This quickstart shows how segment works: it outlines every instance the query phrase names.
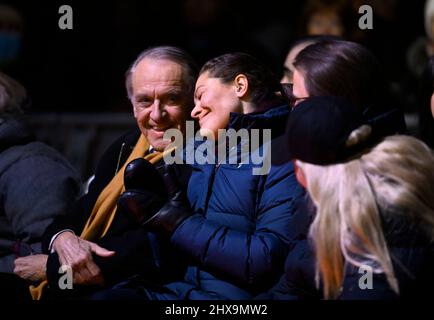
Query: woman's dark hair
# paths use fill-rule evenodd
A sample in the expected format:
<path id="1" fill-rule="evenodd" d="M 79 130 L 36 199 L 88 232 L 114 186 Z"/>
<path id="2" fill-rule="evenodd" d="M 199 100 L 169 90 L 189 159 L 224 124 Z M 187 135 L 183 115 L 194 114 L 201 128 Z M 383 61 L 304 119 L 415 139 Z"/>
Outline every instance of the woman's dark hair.
<path id="1" fill-rule="evenodd" d="M 278 97 L 275 93 L 282 90 L 279 80 L 269 69 L 266 65 L 254 57 L 245 53 L 237 52 L 222 55 L 212 59 L 205 63 L 201 69 L 199 75 L 208 72 L 210 77 L 218 78 L 224 83 L 229 83 L 235 79 L 237 75 L 242 74 L 247 77 L 249 85 L 249 93 L 253 103 L 259 105 L 263 105 L 267 103 L 273 103 Z"/>
<path id="2" fill-rule="evenodd" d="M 332 95 L 345 97 L 350 100 L 362 111 L 366 110 L 374 105 L 382 107 L 386 103 L 387 91 L 387 87 L 386 82 L 381 72 L 379 63 L 370 51 L 358 43 L 341 40 L 330 40 L 313 44 L 307 47 L 298 54 L 294 63 L 295 68 L 304 76 L 306 88 L 310 96 L 319 96 Z"/>
<path id="3" fill-rule="evenodd" d="M 288 54 L 292 49 L 301 44 L 307 42 L 313 44 L 325 41 L 342 40 L 344 39 L 338 36 L 328 35 L 308 35 L 306 36 L 299 37 L 292 42 L 291 42 L 289 46 L 286 54 Z"/>
<path id="4" fill-rule="evenodd" d="M 433 115 L 431 111 L 431 97 L 434 92 L 434 57 L 431 57 L 428 62 L 425 68 L 421 78 L 419 89 L 419 96 L 418 94 L 419 106 L 418 110 L 419 118 L 419 134 L 421 139 L 432 148 L 434 148 L 434 119 Z"/>

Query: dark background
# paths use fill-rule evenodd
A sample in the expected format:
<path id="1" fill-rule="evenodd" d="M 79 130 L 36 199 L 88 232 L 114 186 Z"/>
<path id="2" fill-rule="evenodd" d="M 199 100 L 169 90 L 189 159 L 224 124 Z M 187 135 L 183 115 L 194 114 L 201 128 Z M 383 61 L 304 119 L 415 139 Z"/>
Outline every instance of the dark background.
<path id="1" fill-rule="evenodd" d="M 210 58 L 225 52 L 237 50 L 249 52 L 264 60 L 279 75 L 288 46 L 297 35 L 303 1 L 297 0 L 238 1 L 220 0 L 166 0 L 84 1 L 46 1 L 1 1 L 18 9 L 24 17 L 24 37 L 19 57 L 15 63 L 6 67 L 4 71 L 21 81 L 27 88 L 33 100 L 33 111 L 68 112 L 113 112 L 130 110 L 123 82 L 124 72 L 140 51 L 150 46 L 166 44 L 179 46 L 189 51 L 200 65 Z M 378 0 L 390 6 L 390 10 L 381 16 L 374 11 L 374 29 L 364 31 L 364 42 L 377 56 L 383 64 L 392 85 L 400 86 L 395 101 L 409 111 L 414 107 L 410 98 L 415 81 L 408 72 L 405 57 L 408 46 L 419 36 L 423 35 L 423 1 L 408 1 Z M 59 30 L 58 23 L 60 16 L 58 9 L 62 4 L 69 4 L 73 10 L 74 30 Z"/>

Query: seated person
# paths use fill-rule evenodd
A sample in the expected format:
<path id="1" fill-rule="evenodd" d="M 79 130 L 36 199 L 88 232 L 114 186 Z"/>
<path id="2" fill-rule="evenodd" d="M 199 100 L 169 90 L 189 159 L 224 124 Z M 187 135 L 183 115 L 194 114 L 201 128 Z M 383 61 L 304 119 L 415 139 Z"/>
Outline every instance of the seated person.
<path id="1" fill-rule="evenodd" d="M 0 72 L 0 196 L 1 200 L 0 213 L 0 272 L 13 275 L 14 269 L 14 261 L 17 257 L 33 255 L 36 259 L 41 258 L 41 243 L 43 232 L 56 216 L 63 215 L 68 207 L 76 200 L 80 192 L 80 180 L 77 173 L 71 165 L 55 150 L 42 143 L 36 141 L 24 121 L 23 111 L 29 103 L 29 99 L 24 88 L 16 81 Z M 32 273 L 19 267 L 16 271 L 25 278 L 33 279 Z"/>
<path id="2" fill-rule="evenodd" d="M 183 280 L 170 283 L 158 289 L 139 285 L 140 291 L 128 284 L 94 295 L 94 299 L 140 298 L 145 299 L 185 299 L 192 300 L 215 299 L 250 299 L 260 292 L 267 291 L 283 272 L 283 264 L 287 254 L 299 240 L 305 237 L 310 221 L 303 211 L 298 210 L 298 203 L 304 199 L 304 189 L 297 183 L 292 164 L 288 163 L 280 166 L 267 166 L 270 139 L 282 135 L 289 111 L 279 80 L 257 59 L 242 53 L 229 53 L 210 60 L 202 68 L 196 84 L 195 101 L 192 117 L 200 122 L 200 135 L 208 137 L 204 143 L 199 138 L 194 152 L 197 160 L 201 154 L 213 155 L 215 149 L 217 158 L 211 157 L 204 163 L 195 162 L 188 186 L 187 202 L 178 195 L 158 210 L 143 212 L 144 228 L 168 237 L 173 245 L 189 258 L 189 264 Z M 244 137 L 259 138 L 257 146 L 235 136 L 242 132 L 246 133 Z M 258 162 L 251 161 L 255 152 L 265 156 Z M 225 143 L 235 137 L 235 143 L 230 147 Z M 204 145 L 216 147 L 207 151 Z M 267 141 L 266 132 L 270 133 Z"/>
<path id="3" fill-rule="evenodd" d="M 294 101 L 297 103 L 308 97 L 329 96 L 339 96 L 348 99 L 362 112 L 364 117 L 373 128 L 376 136 L 380 137 L 391 134 L 400 133 L 405 133 L 406 129 L 403 112 L 399 108 L 390 105 L 390 97 L 384 75 L 378 61 L 369 50 L 357 43 L 343 40 L 328 40 L 318 42 L 310 45 L 298 53 L 294 61 L 293 86 Z"/>
<path id="4" fill-rule="evenodd" d="M 434 251 L 433 241 L 434 229 L 434 155 L 428 146 L 413 137 L 401 135 L 389 136 L 379 142 L 359 111 L 347 101 L 333 97 L 318 97 L 307 99 L 296 107 L 289 118 L 286 136 L 287 148 L 295 162 L 298 180 L 307 190 L 317 211 L 309 233 L 310 241 L 301 242 L 288 256 L 286 262 L 286 273 L 268 294 L 262 295 L 258 299 L 388 299 L 423 299 L 431 296 L 433 283 Z"/>
<path id="5" fill-rule="evenodd" d="M 95 177 L 89 188 L 89 192 L 72 206 L 68 215 L 55 220 L 47 229 L 44 235 L 44 250 L 49 256 L 47 263 L 47 274 L 51 296 L 85 295 L 124 280 L 136 274 L 141 274 L 156 282 L 164 281 L 165 277 L 176 277 L 176 263 L 179 259 L 172 256 L 168 243 L 164 243 L 132 221 L 128 213 L 120 212 L 117 207 L 118 196 L 124 192 L 124 170 L 128 163 L 134 159 L 143 157 L 155 165 L 161 162 L 163 156 L 162 152 L 170 142 L 163 139 L 163 135 L 166 129 L 173 128 L 184 130 L 186 116 L 192 103 L 196 67 L 191 58 L 183 50 L 173 47 L 154 47 L 141 53 L 126 74 L 126 86 L 138 127 L 131 132 L 123 136 L 110 147 L 102 158 L 96 171 Z M 74 290 L 60 290 L 59 283 L 61 275 L 58 271 L 61 264 L 72 267 Z M 41 290 L 44 286 L 40 285 L 31 291 L 35 298 L 41 297 Z M 179 180 L 188 180 L 188 170 L 180 174 Z M 153 181 L 140 177 L 146 185 L 152 185 Z"/>

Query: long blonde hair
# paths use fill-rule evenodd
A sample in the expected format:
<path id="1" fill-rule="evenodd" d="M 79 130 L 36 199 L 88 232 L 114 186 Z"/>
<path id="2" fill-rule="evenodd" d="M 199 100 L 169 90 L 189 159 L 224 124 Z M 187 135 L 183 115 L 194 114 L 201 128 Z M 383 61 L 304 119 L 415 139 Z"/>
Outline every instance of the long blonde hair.
<path id="1" fill-rule="evenodd" d="M 315 247 L 317 276 L 321 276 L 325 299 L 335 298 L 339 295 L 344 275 L 345 262 L 358 266 L 369 265 L 375 273 L 384 273 L 392 289 L 399 294 L 399 288 L 383 232 L 379 209 L 384 214 L 404 214 L 414 221 L 420 221 L 421 225 L 428 226 L 429 235 L 434 236 L 434 152 L 422 142 L 409 136 L 390 136 L 363 155 L 343 163 L 325 166 L 314 165 L 297 161 L 306 178 L 308 191 L 317 208 L 317 215 L 309 231 Z"/>

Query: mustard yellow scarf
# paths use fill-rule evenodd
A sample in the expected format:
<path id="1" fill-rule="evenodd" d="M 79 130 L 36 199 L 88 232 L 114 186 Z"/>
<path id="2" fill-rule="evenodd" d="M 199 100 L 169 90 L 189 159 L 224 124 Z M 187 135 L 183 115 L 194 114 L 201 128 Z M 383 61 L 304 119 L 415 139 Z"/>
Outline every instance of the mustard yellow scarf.
<path id="1" fill-rule="evenodd" d="M 143 157 L 151 163 L 153 164 L 161 160 L 165 154 L 170 152 L 174 149 L 167 150 L 165 153 L 157 152 L 151 153 L 145 156 L 145 154 L 149 149 L 150 145 L 145 136 L 141 135 L 140 138 L 126 162 L 100 194 L 95 204 L 91 214 L 87 221 L 85 226 L 81 233 L 80 238 L 91 241 L 94 241 L 103 237 L 109 229 L 116 213 L 118 197 L 125 191 L 123 180 L 125 167 L 132 160 Z M 44 289 L 48 282 L 44 280 L 37 286 L 30 285 L 30 292 L 34 300 L 40 300 Z"/>

